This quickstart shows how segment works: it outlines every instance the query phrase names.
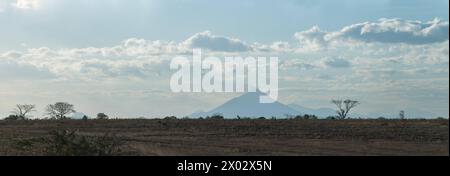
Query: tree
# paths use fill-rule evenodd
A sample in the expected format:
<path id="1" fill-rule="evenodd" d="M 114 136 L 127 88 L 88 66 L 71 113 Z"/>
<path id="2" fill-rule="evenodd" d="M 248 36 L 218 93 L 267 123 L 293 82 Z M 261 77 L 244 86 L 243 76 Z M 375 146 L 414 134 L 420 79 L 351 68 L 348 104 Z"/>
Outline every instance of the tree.
<path id="1" fill-rule="evenodd" d="M 104 113 L 98 113 L 97 115 L 97 119 L 101 120 L 105 120 L 109 118 L 108 115 L 107 115 Z"/>
<path id="2" fill-rule="evenodd" d="M 46 112 L 50 117 L 58 119 L 65 119 L 67 114 L 76 112 L 74 109 L 74 105 L 64 102 L 56 102 L 58 103 L 48 105 L 46 109 Z"/>
<path id="3" fill-rule="evenodd" d="M 90 118 L 88 116 L 84 115 L 82 118 L 83 121 L 86 121 Z"/>
<path id="4" fill-rule="evenodd" d="M 399 117 L 401 120 L 404 120 L 406 115 L 405 116 L 405 112 L 403 109 L 401 112 L 400 110 Z"/>
<path id="5" fill-rule="evenodd" d="M 23 120 L 27 118 L 29 113 L 35 111 L 35 105 L 27 104 L 17 104 L 13 111 L 12 112 L 18 119 L 16 120 Z"/>
<path id="6" fill-rule="evenodd" d="M 359 105 L 359 102 L 354 100 L 346 99 L 348 100 L 332 100 L 331 102 L 337 106 L 338 110 L 336 111 L 338 115 L 337 118 L 343 120 L 341 119 L 346 119 L 350 110 L 354 108 L 358 105 Z"/>

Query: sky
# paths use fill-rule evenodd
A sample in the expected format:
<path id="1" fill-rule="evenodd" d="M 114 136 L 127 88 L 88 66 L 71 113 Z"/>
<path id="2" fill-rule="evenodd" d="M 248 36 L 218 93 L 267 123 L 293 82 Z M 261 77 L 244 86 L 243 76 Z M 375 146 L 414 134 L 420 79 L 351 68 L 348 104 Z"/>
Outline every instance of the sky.
<path id="1" fill-rule="evenodd" d="M 401 110 L 414 114 L 430 114 L 449 118 L 449 47 L 448 38 L 449 0 L 443 0 L 290 0 L 281 1 L 259 0 L 229 0 L 225 1 L 195 0 L 0 0 L 0 117 L 7 116 L 16 104 L 36 104 L 38 109 L 33 116 L 42 117 L 45 105 L 58 101 L 66 101 L 74 104 L 77 110 L 92 116 L 102 111 L 113 117 L 154 117 L 170 115 L 186 115 L 199 110 L 209 110 L 238 95 L 234 93 L 198 94 L 177 94 L 170 92 L 169 81 L 173 72 L 169 68 L 170 59 L 178 55 L 185 55 L 194 48 L 201 47 L 208 54 L 217 56 L 240 55 L 277 56 L 280 60 L 280 92 L 279 101 L 286 104 L 297 104 L 311 108 L 334 107 L 329 101 L 334 98 L 352 98 L 362 102 L 356 113 L 374 116 L 393 116 Z"/>

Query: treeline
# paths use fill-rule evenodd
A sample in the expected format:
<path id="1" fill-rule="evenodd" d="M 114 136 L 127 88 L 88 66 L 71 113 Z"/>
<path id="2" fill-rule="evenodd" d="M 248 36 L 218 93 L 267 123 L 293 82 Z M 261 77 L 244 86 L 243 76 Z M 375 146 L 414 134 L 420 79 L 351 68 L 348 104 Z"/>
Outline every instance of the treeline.
<path id="1" fill-rule="evenodd" d="M 46 113 L 44 114 L 45 118 L 43 119 L 52 120 L 57 120 L 70 119 L 68 115 L 76 112 L 75 107 L 74 105 L 66 102 L 56 102 L 55 104 L 51 104 L 47 105 L 44 111 Z M 4 118 L 4 120 L 26 120 L 31 118 L 33 116 L 30 114 L 36 111 L 36 106 L 31 104 L 17 104 L 9 116 Z M 104 113 L 98 113 L 96 119 L 100 119 L 102 120 L 109 119 L 109 116 Z M 85 115 L 81 119 L 85 120 L 89 119 L 89 117 Z"/>
<path id="2" fill-rule="evenodd" d="M 350 111 L 360 103 L 357 101 L 346 99 L 348 100 L 333 100 L 330 102 L 337 106 L 336 115 L 324 118 L 320 118 L 317 116 L 312 114 L 294 115 L 290 115 L 286 114 L 284 118 L 276 117 L 242 117 L 238 115 L 234 118 L 226 118 L 221 114 L 214 114 L 210 116 L 195 118 L 185 117 L 179 118 L 175 116 L 168 116 L 162 119 L 169 120 L 191 119 L 195 119 L 204 120 L 202 119 L 211 120 L 236 119 L 239 120 L 269 120 L 286 119 L 309 120 L 316 120 L 320 119 L 333 120 L 340 120 L 351 119 L 348 115 Z M 44 120 L 61 120 L 70 119 L 68 115 L 76 112 L 74 105 L 66 102 L 56 102 L 56 103 L 47 105 L 44 111 Z M 4 118 L 4 120 L 29 120 L 32 116 L 31 114 L 36 111 L 36 106 L 31 104 L 17 104 L 11 112 L 12 114 Z M 405 111 L 400 111 L 398 118 L 390 118 L 380 117 L 374 119 L 383 120 L 398 119 L 404 120 L 407 119 Z M 108 115 L 104 113 L 98 113 L 95 119 L 102 120 L 106 120 L 110 119 Z M 85 115 L 80 120 L 87 120 L 92 119 Z M 359 119 L 373 119 L 375 118 L 356 118 Z M 446 118 L 440 117 L 435 118 L 438 119 L 444 119 Z M 145 119 L 144 117 L 139 119 Z"/>

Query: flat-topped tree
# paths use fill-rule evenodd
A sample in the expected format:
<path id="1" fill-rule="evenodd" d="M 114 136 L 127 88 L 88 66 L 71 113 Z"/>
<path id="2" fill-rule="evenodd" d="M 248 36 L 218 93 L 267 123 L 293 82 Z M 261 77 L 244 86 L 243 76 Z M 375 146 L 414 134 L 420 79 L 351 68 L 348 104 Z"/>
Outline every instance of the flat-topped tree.
<path id="1" fill-rule="evenodd" d="M 64 119 L 67 118 L 66 115 L 76 112 L 74 109 L 74 105 L 64 102 L 56 102 L 58 103 L 48 105 L 46 109 L 46 114 L 50 116 L 52 118 L 60 119 Z"/>
<path id="2" fill-rule="evenodd" d="M 109 119 L 109 116 L 104 113 L 98 113 L 97 115 L 97 119 L 101 120 L 105 120 Z"/>
<path id="3" fill-rule="evenodd" d="M 348 99 L 346 100 L 332 100 L 331 102 L 337 106 L 338 110 L 335 112 L 338 114 L 337 118 L 342 120 L 343 119 L 347 119 L 349 111 L 354 108 L 361 103 L 358 102 L 358 101 Z"/>

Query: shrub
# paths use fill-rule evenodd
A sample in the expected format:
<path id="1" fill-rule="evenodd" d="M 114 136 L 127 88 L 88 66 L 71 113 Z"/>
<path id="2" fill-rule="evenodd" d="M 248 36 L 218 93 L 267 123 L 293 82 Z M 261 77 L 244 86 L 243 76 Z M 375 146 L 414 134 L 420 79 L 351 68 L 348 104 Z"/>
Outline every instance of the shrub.
<path id="1" fill-rule="evenodd" d="M 381 120 L 386 120 L 386 118 L 384 117 L 379 117 L 376 119 Z"/>
<path id="2" fill-rule="evenodd" d="M 97 115 L 97 119 L 101 120 L 105 120 L 109 119 L 109 116 L 104 113 L 98 113 Z"/>
<path id="3" fill-rule="evenodd" d="M 175 116 L 168 116 L 163 119 L 167 120 L 177 120 L 177 117 Z"/>
<path id="4" fill-rule="evenodd" d="M 299 115 L 295 116 L 295 119 L 306 120 L 314 120 L 318 119 L 318 117 L 314 115 L 304 114 L 306 115 L 301 116 L 303 115 Z"/>
<path id="5" fill-rule="evenodd" d="M 330 120 L 334 120 L 339 119 L 337 117 L 333 116 L 329 116 L 325 119 Z"/>
<path id="6" fill-rule="evenodd" d="M 213 114 L 212 116 L 208 116 L 207 119 L 216 120 L 223 120 L 224 118 L 224 116 L 220 114 Z"/>
<path id="7" fill-rule="evenodd" d="M 26 118 L 22 116 L 14 115 L 10 115 L 7 117 L 3 119 L 6 120 L 12 120 L 10 121 L 17 120 L 25 120 Z"/>
<path id="8" fill-rule="evenodd" d="M 102 136 L 86 136 L 80 135 L 73 131 L 63 130 L 65 131 L 56 131 L 50 132 L 51 136 L 47 143 L 48 144 L 46 148 L 47 154 L 52 155 L 58 155 L 91 156 L 106 156 L 119 155 L 122 153 L 122 149 L 124 142 L 114 135 L 106 134 Z"/>
<path id="9" fill-rule="evenodd" d="M 51 156 L 113 156 L 125 154 L 123 153 L 124 142 L 116 136 L 112 135 L 106 134 L 102 136 L 93 136 L 81 135 L 74 131 L 68 130 L 56 130 L 49 132 L 50 136 L 48 137 L 37 140 L 26 140 L 17 142 L 17 150 L 24 150 L 29 151 L 30 146 L 44 146 L 43 154 Z"/>

